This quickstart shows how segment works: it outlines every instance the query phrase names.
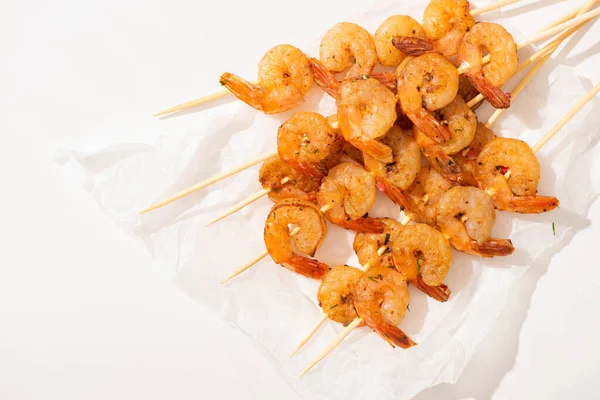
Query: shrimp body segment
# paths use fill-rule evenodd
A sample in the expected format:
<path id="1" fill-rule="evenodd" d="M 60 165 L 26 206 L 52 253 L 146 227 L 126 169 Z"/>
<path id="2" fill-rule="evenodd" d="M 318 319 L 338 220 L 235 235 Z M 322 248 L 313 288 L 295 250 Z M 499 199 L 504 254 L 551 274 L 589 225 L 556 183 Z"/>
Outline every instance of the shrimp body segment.
<path id="1" fill-rule="evenodd" d="M 379 61 L 384 66 L 396 67 L 400 64 L 407 54 L 397 49 L 393 43 L 394 37 L 402 37 L 411 42 L 413 46 L 424 43 L 428 43 L 427 36 L 422 26 L 410 16 L 400 15 L 395 15 L 386 19 L 378 28 L 374 36 L 374 41 Z"/>
<path id="2" fill-rule="evenodd" d="M 383 232 L 383 225 L 378 221 L 372 218 L 364 217 L 375 202 L 376 192 L 375 178 L 366 171 L 359 165 L 353 162 L 342 162 L 330 170 L 327 176 L 323 180 L 317 196 L 320 207 L 328 207 L 324 214 L 332 223 L 357 232 L 378 233 Z"/>
<path id="3" fill-rule="evenodd" d="M 385 163 L 367 155 L 364 156 L 364 164 L 366 169 L 375 176 L 378 188 L 385 193 L 388 197 L 402 208 L 406 208 L 410 207 L 409 203 L 402 191 L 408 188 L 413 182 L 421 167 L 421 156 L 419 147 L 408 131 L 405 131 L 394 125 L 382 140 L 380 141 L 392 149 L 393 161 L 389 163 Z"/>
<path id="4" fill-rule="evenodd" d="M 238 98 L 249 105 L 268 114 L 280 113 L 294 108 L 304 103 L 304 97 L 313 85 L 313 76 L 308 59 L 302 51 L 290 45 L 278 45 L 267 52 L 260 62 L 258 70 L 258 84 L 254 85 L 237 76 L 230 73 L 223 73 L 220 78 L 220 83 L 228 89 Z"/>
<path id="5" fill-rule="evenodd" d="M 555 197 L 541 196 L 536 196 L 540 173 L 540 165 L 530 147 L 524 142 L 520 140 L 507 138 L 495 138 L 483 148 L 477 160 L 479 169 L 477 177 L 480 185 L 491 193 L 496 208 L 503 211 L 526 213 L 539 213 L 549 211 L 557 207 L 560 203 Z M 510 171 L 510 176 L 506 173 Z"/>
<path id="6" fill-rule="evenodd" d="M 479 167 L 477 164 L 477 158 L 485 146 L 497 136 L 493 133 L 494 132 L 478 121 L 474 137 L 469 146 L 453 156 L 454 161 L 459 165 L 465 175 L 476 176 Z"/>
<path id="7" fill-rule="evenodd" d="M 376 140 L 386 134 L 394 124 L 397 118 L 396 109 L 396 99 L 393 93 L 377 80 L 370 78 L 365 79 L 348 80 L 343 83 L 340 89 L 340 97 L 337 103 L 338 109 L 338 120 L 341 131 L 345 139 L 364 153 L 384 162 L 392 162 L 392 149 Z"/>
<path id="8" fill-rule="evenodd" d="M 379 255 L 378 252 L 382 246 L 390 246 L 394 239 L 405 227 L 399 222 L 393 219 L 387 218 L 376 219 L 384 225 L 384 233 L 356 233 L 353 243 L 353 248 L 361 265 L 365 266 L 368 262 L 371 268 L 376 266 L 389 267 L 394 265 L 391 251 L 386 251 Z"/>
<path id="9" fill-rule="evenodd" d="M 342 148 L 344 143 L 343 138 L 331 127 L 326 118 L 315 112 L 297 112 L 280 126 L 277 137 L 278 145 L 278 152 L 281 159 L 288 163 L 303 174 L 312 177 L 324 177 L 328 171 L 326 167 Z"/>
<path id="10" fill-rule="evenodd" d="M 440 109 L 450 104 L 457 95 L 459 84 L 459 76 L 456 68 L 440 54 L 434 53 L 429 53 L 412 59 L 397 68 L 398 99 L 403 112 L 413 122 L 415 126 L 437 143 L 441 143 L 451 138 L 451 133 L 446 126 L 436 119 L 432 112 Z"/>
<path id="11" fill-rule="evenodd" d="M 492 23 L 478 23 L 462 39 L 459 46 L 458 61 L 465 74 L 476 89 L 496 108 L 508 108 L 510 104 L 510 97 L 498 88 L 509 80 L 516 71 L 518 62 L 517 47 L 511 34 L 506 31 L 502 26 Z M 490 52 L 490 61 L 487 65 L 483 66 L 483 51 L 484 47 Z"/>
<path id="12" fill-rule="evenodd" d="M 475 19 L 471 16 L 469 2 L 466 0 L 432 0 L 424 11 L 423 20 L 423 27 L 430 39 L 434 40 L 434 49 L 446 57 L 456 55 L 458 44 L 463 37 L 475 24 Z"/>
<path id="13" fill-rule="evenodd" d="M 404 192 L 408 200 L 410 205 L 405 212 L 412 221 L 424 223 L 433 226 L 436 224 L 437 209 L 437 204 L 446 191 L 452 187 L 451 183 L 442 176 L 436 169 L 431 166 L 423 166 L 417 175 L 412 185 Z"/>
<path id="14" fill-rule="evenodd" d="M 319 52 L 320 56 L 320 61 L 327 70 L 335 73 L 347 70 L 346 78 L 356 78 L 372 72 L 377 62 L 377 53 L 372 38 L 368 31 L 356 24 L 347 22 L 342 22 L 337 24 L 325 33 L 320 44 Z"/>
<path id="15" fill-rule="evenodd" d="M 317 297 L 320 306 L 325 314 L 334 321 L 341 323 L 345 326 L 352 322 L 357 316 L 354 306 L 354 287 L 362 275 L 362 271 L 356 268 L 345 266 L 335 266 L 327 272 L 323 278 L 318 290 Z"/>
<path id="16" fill-rule="evenodd" d="M 504 256 L 512 254 L 514 248 L 510 240 L 490 238 L 496 217 L 493 201 L 485 191 L 474 187 L 456 186 L 448 190 L 440 199 L 438 205 L 437 225 L 444 234 L 450 237 L 450 244 L 458 250 L 466 253 L 483 257 Z"/>
<path id="17" fill-rule="evenodd" d="M 403 319 L 410 301 L 410 296 L 405 278 L 396 270 L 384 267 L 375 267 L 364 273 L 358 281 L 355 287 L 355 296 L 354 303 L 357 313 L 369 327 L 376 331 L 381 337 L 394 347 L 396 345 L 406 349 L 416 344 L 397 327 Z"/>
<path id="18" fill-rule="evenodd" d="M 296 199 L 288 199 L 274 205 L 266 220 L 264 232 L 264 240 L 268 251 L 274 261 L 284 267 L 307 277 L 318 279 L 322 278 L 328 270 L 328 266 L 318 261 L 295 253 L 294 248 L 301 253 L 312 257 L 321 245 L 327 233 L 327 224 L 319 208 L 313 203 Z M 289 225 L 299 227 L 298 233 L 291 237 Z"/>
<path id="19" fill-rule="evenodd" d="M 301 174 L 287 163 L 283 161 L 277 156 L 276 156 L 265 161 L 262 165 L 259 172 L 259 181 L 264 189 L 270 189 L 268 196 L 272 201 L 277 202 L 290 198 L 294 198 L 314 202 L 316 201 L 316 194 L 320 186 L 321 181 L 319 178 L 311 177 Z"/>

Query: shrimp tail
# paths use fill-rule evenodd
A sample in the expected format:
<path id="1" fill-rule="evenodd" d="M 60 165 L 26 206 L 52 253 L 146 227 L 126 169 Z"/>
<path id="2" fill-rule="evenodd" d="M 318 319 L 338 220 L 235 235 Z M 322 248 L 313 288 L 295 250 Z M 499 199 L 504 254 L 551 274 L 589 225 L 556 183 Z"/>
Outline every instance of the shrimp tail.
<path id="1" fill-rule="evenodd" d="M 347 229 L 360 233 L 383 233 L 385 228 L 384 224 L 376 219 L 371 218 L 367 217 L 368 218 L 361 218 L 354 220 L 349 219 L 343 222 L 339 225 Z"/>
<path id="2" fill-rule="evenodd" d="M 380 161 L 385 163 L 389 163 L 393 161 L 393 153 L 391 148 L 383 143 L 376 140 L 370 139 L 372 140 L 358 141 L 351 141 L 350 143 L 362 151 L 366 154 Z"/>
<path id="3" fill-rule="evenodd" d="M 321 89 L 327 93 L 336 100 L 339 99 L 339 95 L 340 83 L 331 72 L 329 72 L 319 60 L 312 57 L 309 61 L 310 66 L 313 72 L 315 82 Z"/>
<path id="4" fill-rule="evenodd" d="M 422 152 L 433 167 L 449 181 L 457 183 L 461 181 L 462 170 L 458 164 L 449 156 L 445 153 L 440 146 L 434 144 L 422 148 Z"/>
<path id="5" fill-rule="evenodd" d="M 482 257 L 490 258 L 496 256 L 508 256 L 514 252 L 514 247 L 511 240 L 507 239 L 495 239 L 493 238 L 481 244 L 478 244 L 474 241 L 471 246 L 474 253 Z"/>
<path id="6" fill-rule="evenodd" d="M 316 260 L 297 255 L 294 255 L 284 263 L 282 263 L 283 266 L 292 271 L 307 277 L 316 279 L 320 279 L 327 273 L 329 269 L 328 265 L 320 262 Z"/>
<path id="7" fill-rule="evenodd" d="M 556 197 L 544 196 L 513 196 L 509 203 L 509 209 L 504 210 L 506 211 L 522 213 L 535 214 L 550 211 L 559 206 L 559 201 Z"/>
<path id="8" fill-rule="evenodd" d="M 394 185 L 387 179 L 380 179 L 377 184 L 378 189 L 382 192 L 403 210 L 410 210 L 410 204 L 407 198 L 401 189 Z"/>
<path id="9" fill-rule="evenodd" d="M 510 107 L 510 97 L 499 88 L 495 86 L 481 74 L 477 76 L 469 76 L 469 80 L 474 87 L 479 91 L 492 106 L 498 109 L 504 109 Z"/>
<path id="10" fill-rule="evenodd" d="M 392 44 L 399 50 L 404 53 L 411 56 L 417 56 L 433 51 L 433 43 L 429 40 L 415 37 L 399 36 L 395 36 L 392 40 Z"/>
<path id="11" fill-rule="evenodd" d="M 419 277 L 410 283 L 416 288 L 430 297 L 440 302 L 446 302 L 449 298 L 451 291 L 445 284 L 438 286 L 429 286 L 423 281 L 421 277 Z"/>
<path id="12" fill-rule="evenodd" d="M 219 80 L 220 84 L 225 87 L 235 95 L 239 99 L 254 108 L 263 111 L 263 107 L 262 102 L 265 94 L 263 89 L 237 76 L 227 72 L 222 74 Z"/>
<path id="13" fill-rule="evenodd" d="M 375 79 L 381 83 L 393 92 L 393 93 L 397 93 L 397 79 L 394 73 L 388 72 L 382 72 L 378 73 L 374 73 L 369 76 L 374 79 Z"/>
<path id="14" fill-rule="evenodd" d="M 405 349 L 409 348 L 417 344 L 409 338 L 404 332 L 397 327 L 389 324 L 382 323 L 375 328 L 375 331 L 385 340 L 393 347 L 398 346 Z"/>
<path id="15" fill-rule="evenodd" d="M 428 110 L 421 108 L 415 113 L 409 113 L 407 115 L 418 129 L 437 143 L 442 143 L 450 139 L 452 135 L 447 126 L 444 125 L 433 116 Z"/>
<path id="16" fill-rule="evenodd" d="M 323 165 L 316 163 L 293 163 L 293 167 L 303 175 L 316 178 L 324 178 L 327 174 L 327 169 Z"/>

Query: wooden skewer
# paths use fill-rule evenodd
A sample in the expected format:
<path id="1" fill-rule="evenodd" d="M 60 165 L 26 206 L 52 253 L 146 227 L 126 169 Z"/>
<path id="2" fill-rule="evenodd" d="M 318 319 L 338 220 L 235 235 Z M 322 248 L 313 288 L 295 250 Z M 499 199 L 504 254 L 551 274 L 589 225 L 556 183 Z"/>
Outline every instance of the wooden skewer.
<path id="1" fill-rule="evenodd" d="M 571 119 L 595 96 L 600 92 L 600 83 L 585 95 L 583 99 L 558 122 L 535 146 L 532 147 L 532 151 L 535 153 L 541 149 L 567 122 Z M 331 344 L 302 372 L 300 376 L 304 375 L 333 350 L 350 332 L 363 322 L 361 318 L 357 317 Z M 510 171 L 508 171 L 506 176 L 506 178 L 510 177 Z"/>
<path id="2" fill-rule="evenodd" d="M 171 113 L 180 111 L 201 105 L 232 94 L 229 90 L 224 90 L 193 100 L 183 103 L 157 113 L 153 116 L 160 116 Z M 509 5 L 517 2 L 521 0 L 503 0 L 474 10 L 469 13 L 473 16 L 477 16 L 483 13 L 495 10 L 501 7 Z M 258 81 L 253 81 L 252 84 L 257 85 Z"/>
<path id="3" fill-rule="evenodd" d="M 250 268 L 269 254 L 268 250 L 266 250 L 255 258 L 234 272 L 224 280 L 220 283 L 223 284 L 229 281 L 238 275 Z M 301 228 L 295 226 L 290 232 L 290 236 L 292 237 L 299 233 Z M 319 209 L 323 214 L 332 207 L 328 204 Z"/>
<path id="4" fill-rule="evenodd" d="M 520 93 L 542 67 L 551 57 L 563 41 L 576 32 L 577 30 L 590 21 L 591 20 L 587 20 L 574 27 L 570 28 L 557 37 L 552 43 L 548 45 L 549 49 L 545 55 L 541 58 L 519 83 L 511 93 L 511 100 L 517 97 Z M 487 122 L 485 127 L 490 128 L 505 111 L 497 108 Z M 597 0 L 589 0 L 581 9 L 577 15 L 582 15 L 594 7 Z"/>
<path id="5" fill-rule="evenodd" d="M 532 148 L 533 153 L 536 153 L 569 121 L 595 96 L 600 92 L 600 82 L 582 98 L 579 103 L 570 110 L 550 131 L 535 144 Z"/>
<path id="6" fill-rule="evenodd" d="M 319 320 L 313 327 L 306 336 L 302 339 L 298 345 L 290 355 L 290 358 L 294 356 L 312 337 L 318 330 L 321 326 L 328 318 L 328 314 L 324 313 L 323 312 Z M 363 268 L 363 273 L 369 270 L 374 262 L 375 258 L 366 263 Z M 387 246 L 383 246 L 378 249 L 377 254 L 380 257 L 388 248 Z"/>
<path id="7" fill-rule="evenodd" d="M 141 211 L 140 214 L 146 213 L 146 212 L 160 208 L 166 205 L 184 197 L 192 193 L 233 175 L 245 169 L 255 165 L 277 155 L 277 151 L 274 151 L 263 155 L 240 166 L 205 180 L 181 191 Z"/>

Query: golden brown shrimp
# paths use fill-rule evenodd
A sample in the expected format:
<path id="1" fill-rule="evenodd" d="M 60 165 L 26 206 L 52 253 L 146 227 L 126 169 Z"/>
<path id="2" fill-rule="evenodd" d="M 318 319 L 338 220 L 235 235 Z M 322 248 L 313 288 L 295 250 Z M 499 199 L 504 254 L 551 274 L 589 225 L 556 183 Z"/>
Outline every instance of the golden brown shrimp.
<path id="1" fill-rule="evenodd" d="M 460 43 L 458 53 L 458 61 L 465 74 L 476 89 L 496 108 L 508 108 L 510 104 L 510 97 L 499 89 L 515 72 L 518 64 L 517 47 L 511 34 L 506 31 L 502 26 L 492 23 L 479 23 L 472 28 L 463 38 Z M 483 66 L 483 51 L 484 47 L 490 52 L 490 61 L 487 65 Z"/>
<path id="2" fill-rule="evenodd" d="M 277 137 L 279 157 L 305 175 L 313 177 L 324 177 L 327 172 L 326 166 L 330 163 L 330 159 L 337 157 L 342 148 L 344 142 L 342 136 L 330 126 L 326 118 L 316 112 L 297 112 L 280 126 Z"/>
<path id="3" fill-rule="evenodd" d="M 477 165 L 477 158 L 484 147 L 488 143 L 496 137 L 496 135 L 482 123 L 478 122 L 474 137 L 470 145 L 469 146 L 453 156 L 453 160 L 458 164 L 464 174 L 475 177 L 479 168 Z"/>
<path id="4" fill-rule="evenodd" d="M 321 179 L 307 176 L 301 174 L 277 156 L 275 156 L 265 161 L 262 165 L 259 172 L 259 181 L 264 189 L 270 189 L 268 194 L 269 198 L 275 202 L 279 202 L 285 199 L 292 198 L 314 202 L 316 201 L 316 194 L 320 186 Z"/>
<path id="5" fill-rule="evenodd" d="M 259 63 L 258 74 L 258 85 L 252 84 L 237 76 L 227 72 L 221 75 L 220 83 L 228 89 L 238 98 L 249 105 L 268 114 L 280 113 L 295 108 L 304 102 L 304 97 L 313 85 L 313 75 L 306 55 L 298 49 L 290 45 L 278 45 L 268 51 Z"/>
<path id="6" fill-rule="evenodd" d="M 354 287 L 362 275 L 363 272 L 359 269 L 347 266 L 335 266 L 325 274 L 319 287 L 317 297 L 320 306 L 325 314 L 334 321 L 341 323 L 345 326 L 354 320 L 357 316 L 354 306 Z"/>
<path id="7" fill-rule="evenodd" d="M 466 0 L 432 0 L 424 11 L 423 22 L 423 27 L 426 32 L 428 37 L 434 41 L 434 49 L 438 52 L 447 57 L 455 55 L 460 41 L 463 37 L 475 24 L 475 19 L 470 15 L 469 2 Z"/>
<path id="8" fill-rule="evenodd" d="M 495 205 L 498 210 L 523 213 L 538 213 L 550 211 L 559 205 L 558 199 L 554 197 L 542 196 L 536 196 L 540 173 L 539 163 L 531 149 L 526 143 L 520 140 L 507 138 L 495 138 L 484 147 L 477 159 L 479 169 L 477 177 L 480 184 L 492 197 Z"/>
<path id="9" fill-rule="evenodd" d="M 451 244 L 456 249 L 466 253 L 483 257 L 504 256 L 512 254 L 514 248 L 511 241 L 506 239 L 490 239 L 496 216 L 492 198 L 484 191 L 475 187 L 455 186 L 444 193 L 437 205 L 438 214 L 436 221 L 438 226 L 443 233 L 448 236 Z"/>
<path id="10" fill-rule="evenodd" d="M 404 227 L 401 223 L 393 219 L 387 218 L 377 218 L 384 226 L 384 233 L 356 233 L 353 243 L 353 248 L 357 255 L 360 264 L 364 266 L 368 263 L 372 267 L 378 266 L 389 267 L 394 267 L 391 250 L 387 250 L 380 255 L 378 252 L 382 246 L 389 246 L 393 240 Z"/>
<path id="11" fill-rule="evenodd" d="M 461 74 L 459 77 L 459 86 L 458 93 L 463 99 L 467 103 L 477 96 L 479 93 L 475 87 L 471 84 L 467 76 Z M 481 103 L 478 103 L 470 109 L 476 110 Z"/>
<path id="12" fill-rule="evenodd" d="M 452 102 L 458 91 L 458 73 L 456 68 L 442 56 L 436 53 L 430 53 L 411 59 L 404 65 L 400 65 L 397 70 L 398 99 L 404 114 L 410 118 L 414 125 L 437 143 L 441 143 L 450 139 L 451 134 L 447 127 L 440 123 L 431 112 L 443 108 Z"/>
<path id="13" fill-rule="evenodd" d="M 379 61 L 382 65 L 394 67 L 400 64 L 407 54 L 397 49 L 393 42 L 395 37 L 402 37 L 407 46 L 408 51 L 410 51 L 409 43 L 413 48 L 423 42 L 428 43 L 427 36 L 422 26 L 410 16 L 400 15 L 395 15 L 386 19 L 378 28 L 374 36 L 374 41 L 377 54 Z"/>
<path id="14" fill-rule="evenodd" d="M 403 348 L 408 348 L 416 344 L 410 338 L 397 327 L 403 319 L 410 301 L 410 296 L 405 278 L 395 270 L 385 267 L 375 267 L 364 273 L 358 281 L 355 287 L 355 295 L 354 304 L 358 315 L 363 319 L 366 324 L 376 332 L 393 347 L 397 345 Z"/>
<path id="15" fill-rule="evenodd" d="M 453 101 L 447 106 L 434 112 L 435 117 L 440 121 L 442 125 L 447 126 L 453 136 L 450 139 L 443 143 L 438 144 L 432 140 L 419 129 L 414 129 L 414 136 L 417 143 L 430 163 L 447 179 L 453 182 L 461 182 L 466 181 L 472 184 L 477 184 L 472 178 L 469 179 L 463 175 L 460 166 L 449 156 L 457 153 L 461 150 L 469 145 L 474 138 L 477 126 L 477 118 L 474 112 L 469 108 L 461 97 L 458 94 Z"/>
<path id="16" fill-rule="evenodd" d="M 374 203 L 376 194 L 376 186 L 375 179 L 359 165 L 353 162 L 343 162 L 332 168 L 322 182 L 316 197 L 320 206 L 328 208 L 325 215 L 332 223 L 357 232 L 378 233 L 383 231 L 383 225 L 378 221 L 372 218 L 365 217 L 367 213 Z"/>
<path id="17" fill-rule="evenodd" d="M 313 203 L 296 199 L 288 199 L 274 205 L 266 220 L 264 232 L 264 238 L 267 249 L 273 260 L 284 267 L 307 277 L 319 279 L 328 271 L 328 266 L 316 260 L 299 255 L 294 252 L 294 247 L 301 253 L 312 257 L 320 246 L 327 233 L 327 224 L 319 208 Z M 299 228 L 298 233 L 292 237 L 290 233 L 290 224 Z"/>
<path id="18" fill-rule="evenodd" d="M 419 147 L 409 132 L 405 131 L 394 125 L 381 140 L 382 143 L 388 146 L 392 149 L 393 159 L 392 163 L 385 163 L 378 160 L 365 154 L 364 159 L 365 168 L 374 176 L 377 182 L 377 187 L 389 197 L 393 201 L 403 209 L 411 207 L 402 191 L 408 188 L 413 182 L 421 166 L 421 157 Z"/>
<path id="19" fill-rule="evenodd" d="M 405 212 L 408 217 L 413 221 L 435 226 L 437 214 L 437 204 L 445 192 L 451 188 L 452 184 L 443 177 L 437 170 L 430 166 L 423 166 L 417 175 L 412 185 L 404 192 L 409 202 L 410 206 Z"/>
<path id="20" fill-rule="evenodd" d="M 396 100 L 394 94 L 382 84 L 374 79 L 368 78 L 366 79 L 348 80 L 343 82 L 340 89 L 340 97 L 337 103 L 339 127 L 345 139 L 364 153 L 383 162 L 392 162 L 392 148 L 376 140 L 385 135 L 395 123 L 397 117 L 396 110 Z"/>
<path id="21" fill-rule="evenodd" d="M 356 78 L 366 74 L 370 74 L 375 66 L 377 61 L 377 55 L 374 43 L 368 31 L 361 27 L 355 24 L 347 22 L 341 22 L 326 32 L 320 44 L 320 61 L 327 70 L 335 73 L 342 72 L 347 69 L 346 78 Z"/>

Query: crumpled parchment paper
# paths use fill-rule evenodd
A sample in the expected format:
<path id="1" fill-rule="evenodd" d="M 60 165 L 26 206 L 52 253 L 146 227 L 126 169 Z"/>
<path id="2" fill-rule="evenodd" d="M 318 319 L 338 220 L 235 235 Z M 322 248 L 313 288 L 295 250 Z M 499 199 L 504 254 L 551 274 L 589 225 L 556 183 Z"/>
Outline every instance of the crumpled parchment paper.
<path id="1" fill-rule="evenodd" d="M 274 264 L 269 257 L 225 286 L 218 284 L 225 276 L 264 250 L 262 235 L 266 215 L 272 204 L 266 197 L 212 227 L 203 226 L 215 216 L 261 188 L 257 180 L 257 166 L 142 217 L 138 212 L 157 200 L 276 148 L 276 127 L 292 113 L 268 117 L 237 101 L 222 102 L 216 107 L 173 118 L 153 121 L 165 131 L 149 137 L 147 142 L 117 143 L 105 149 L 88 151 L 60 151 L 57 159 L 67 176 L 78 180 L 105 213 L 117 222 L 133 239 L 143 242 L 158 264 L 168 272 L 178 287 L 208 309 L 221 313 L 226 321 L 252 338 L 270 357 L 284 378 L 306 399 L 406 399 L 435 384 L 456 381 L 503 308 L 514 282 L 529 268 L 541 267 L 566 245 L 576 232 L 588 225 L 587 212 L 600 190 L 599 168 L 599 127 L 590 113 L 599 106 L 596 98 L 537 154 L 542 167 L 540 194 L 558 196 L 562 203 L 559 209 L 543 215 L 515 215 L 499 212 L 493 236 L 511 238 L 517 250 L 509 257 L 484 260 L 454 252 L 454 264 L 445 281 L 452 290 L 450 301 L 441 305 L 411 288 L 410 309 L 400 327 L 419 345 L 408 350 L 393 349 L 367 328 L 357 329 L 328 357 L 301 380 L 296 376 L 343 328 L 330 320 L 293 360 L 287 356 L 322 313 L 315 300 L 319 282 L 300 277 Z M 520 138 L 533 146 L 592 86 L 578 78 L 572 69 L 549 62 L 493 128 L 499 136 Z M 374 32 L 387 15 L 408 14 L 420 21 L 426 2 L 374 1 L 362 13 L 348 19 Z M 333 226 L 316 258 L 324 262 L 359 266 L 352 250 L 353 234 Z M 315 87 L 300 110 L 313 110 L 328 115 L 335 111 L 334 102 Z M 380 193 L 370 216 L 403 218 L 397 207 Z M 476 111 L 481 121 L 486 121 L 492 110 L 487 105 Z M 318 37 L 310 48 L 304 49 L 310 56 L 318 56 Z M 505 25 L 518 41 L 522 36 L 507 21 Z M 501 21 L 502 13 L 488 15 L 496 21 Z M 533 48 L 520 50 L 521 55 L 532 54 Z"/>

